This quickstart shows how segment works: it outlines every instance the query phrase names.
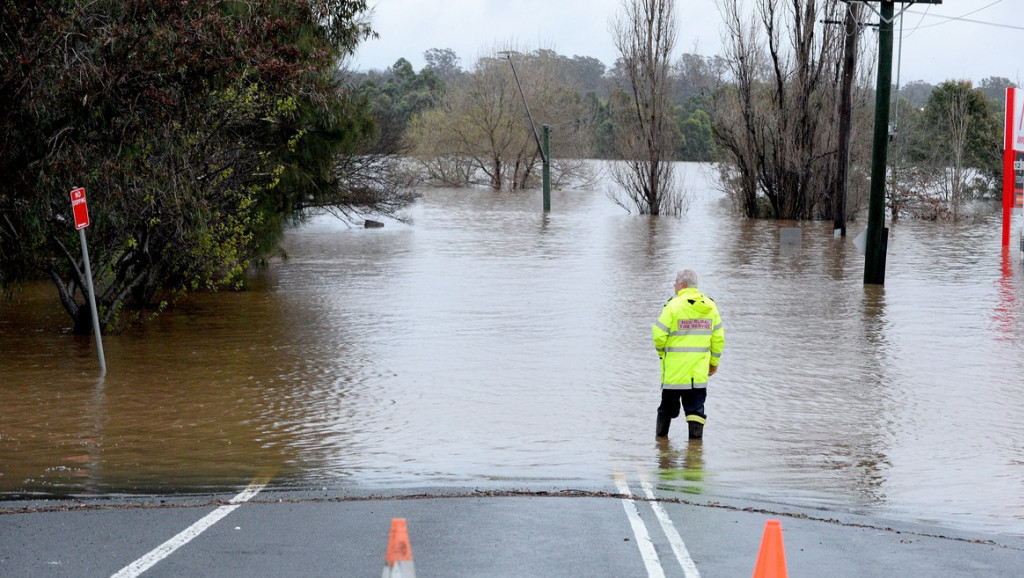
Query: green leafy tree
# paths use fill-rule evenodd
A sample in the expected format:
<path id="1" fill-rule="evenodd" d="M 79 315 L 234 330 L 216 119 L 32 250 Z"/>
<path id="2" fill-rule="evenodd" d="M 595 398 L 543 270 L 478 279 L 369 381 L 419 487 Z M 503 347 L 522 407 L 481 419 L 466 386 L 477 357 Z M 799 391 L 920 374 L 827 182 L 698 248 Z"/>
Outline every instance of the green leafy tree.
<path id="1" fill-rule="evenodd" d="M 465 75 L 461 67 L 460 59 L 452 49 L 443 49 L 433 48 L 425 51 L 424 56 L 426 63 L 425 69 L 440 77 L 446 86 L 451 86 L 458 85 Z"/>
<path id="2" fill-rule="evenodd" d="M 361 17 L 367 8 L 363 0 L 269 0 L 262 2 L 203 0 L 99 0 L 89 3 L 48 0 L 34 3 L 4 2 L 0 22 L 0 126 L 0 169 L 6 177 L 0 188 L 0 284 L 9 289 L 21 281 L 42 276 L 53 280 L 76 333 L 87 333 L 92 322 L 84 294 L 84 275 L 70 215 L 69 191 L 74 185 L 86 187 L 92 220 L 88 232 L 101 325 L 106 331 L 130 323 L 140 310 L 189 290 L 238 285 L 251 261 L 272 245 L 287 220 L 308 208 L 331 205 L 363 208 L 382 206 L 382 189 L 339 173 L 337 157 L 355 153 L 374 129 L 365 104 L 335 83 L 334 64 L 371 32 Z"/>
<path id="3" fill-rule="evenodd" d="M 676 113 L 679 124 L 680 143 L 677 152 L 678 159 L 686 161 L 707 162 L 711 161 L 714 143 L 713 124 L 709 111 L 710 107 L 709 98 L 697 95 L 689 97 L 684 107 L 679 107 Z"/>
<path id="4" fill-rule="evenodd" d="M 985 96 L 994 110 L 1001 114 L 1005 103 L 1006 93 L 1006 88 L 1016 88 L 1017 84 L 1005 77 L 988 77 L 981 80 L 977 87 Z"/>
<path id="5" fill-rule="evenodd" d="M 611 99 L 600 99 L 595 93 L 589 93 L 585 100 L 585 104 L 593 121 L 593 133 L 592 138 L 594 157 L 602 159 L 616 158 L 616 148 L 614 143 L 615 123 L 611 108 Z"/>
<path id="6" fill-rule="evenodd" d="M 598 95 L 607 94 L 608 86 L 604 79 L 604 75 L 606 68 L 604 64 L 596 58 L 576 55 L 571 60 L 566 62 L 569 76 L 583 94 L 593 93 Z"/>
<path id="7" fill-rule="evenodd" d="M 910 146 L 910 161 L 923 168 L 925 173 L 933 175 L 931 182 L 923 181 L 921 189 L 939 196 L 953 219 L 961 217 L 963 201 L 998 190 L 1001 174 L 1001 130 L 1000 115 L 991 106 L 983 90 L 973 88 L 972 82 L 948 80 L 938 85 L 931 93 L 919 119 L 919 125 L 912 135 L 913 141 Z"/>
<path id="8" fill-rule="evenodd" d="M 365 98 L 372 108 L 378 129 L 376 134 L 377 150 L 394 154 L 402 154 L 408 152 L 404 142 L 408 125 L 413 116 L 436 107 L 445 93 L 445 82 L 433 68 L 425 68 L 418 75 L 408 60 L 401 58 L 381 74 L 366 77 L 359 86 L 359 94 Z"/>
<path id="9" fill-rule="evenodd" d="M 922 80 L 915 80 L 907 83 L 899 88 L 898 96 L 901 100 L 905 100 L 914 106 L 921 108 L 925 106 L 931 93 L 935 88 L 935 86 Z"/>

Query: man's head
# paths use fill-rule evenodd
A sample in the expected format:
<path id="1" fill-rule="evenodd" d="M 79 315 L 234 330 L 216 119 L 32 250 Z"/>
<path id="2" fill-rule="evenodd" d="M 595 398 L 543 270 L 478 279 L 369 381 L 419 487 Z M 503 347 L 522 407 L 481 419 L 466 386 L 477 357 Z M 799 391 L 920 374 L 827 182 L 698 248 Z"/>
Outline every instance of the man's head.
<path id="1" fill-rule="evenodd" d="M 688 287 L 695 288 L 698 286 L 698 276 L 695 271 L 687 269 L 678 272 L 676 276 L 674 287 L 676 292 Z"/>

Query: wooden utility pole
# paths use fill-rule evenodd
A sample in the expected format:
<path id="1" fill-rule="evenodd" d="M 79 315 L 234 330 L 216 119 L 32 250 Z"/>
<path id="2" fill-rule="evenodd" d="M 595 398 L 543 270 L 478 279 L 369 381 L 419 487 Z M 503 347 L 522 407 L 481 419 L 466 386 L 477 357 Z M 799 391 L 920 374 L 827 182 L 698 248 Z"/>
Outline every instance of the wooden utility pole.
<path id="1" fill-rule="evenodd" d="M 855 72 L 858 43 L 859 39 L 861 6 L 858 2 L 847 6 L 845 21 L 845 34 L 843 70 L 840 107 L 837 183 L 833 200 L 834 216 L 834 229 L 839 231 L 841 236 L 846 237 L 846 202 L 847 198 L 852 116 L 852 89 Z"/>

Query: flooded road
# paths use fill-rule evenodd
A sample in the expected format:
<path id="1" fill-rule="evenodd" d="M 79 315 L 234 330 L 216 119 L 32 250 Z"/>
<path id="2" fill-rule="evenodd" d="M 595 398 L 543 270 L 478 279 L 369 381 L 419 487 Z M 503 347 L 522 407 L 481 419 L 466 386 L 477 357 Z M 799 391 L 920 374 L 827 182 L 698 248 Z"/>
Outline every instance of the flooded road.
<path id="1" fill-rule="evenodd" d="M 196 296 L 148 325 L 104 340 L 108 375 L 98 381 L 93 340 L 70 336 L 53 288 L 43 283 L 0 306 L 0 492 L 3 496 L 205 491 L 244 485 L 256 475 L 271 475 L 279 487 L 587 487 L 606 483 L 618 472 L 645 472 L 682 491 L 881 515 L 975 530 L 1024 535 L 1024 274 L 1019 251 L 1001 254 L 999 214 L 967 224 L 900 222 L 891 227 L 885 287 L 862 285 L 864 261 L 851 240 L 867 223 L 853 222 L 848 239 L 834 239 L 830 223 L 751 222 L 734 216 L 694 164 L 688 167 L 692 208 L 682 219 L 629 216 L 601 192 L 555 191 L 550 215 L 542 215 L 539 193 L 512 195 L 480 190 L 429 190 L 411 211 L 412 226 L 389 222 L 384 229 L 349 228 L 330 218 L 318 219 L 285 237 L 286 259 L 275 259 L 255 291 Z M 649 331 L 680 268 L 695 268 L 723 314 L 727 341 L 720 371 L 711 380 L 705 441 L 689 445 L 676 425 L 668 445 L 653 440 L 659 369 Z M 781 246 L 780 227 L 802 227 L 802 247 Z"/>

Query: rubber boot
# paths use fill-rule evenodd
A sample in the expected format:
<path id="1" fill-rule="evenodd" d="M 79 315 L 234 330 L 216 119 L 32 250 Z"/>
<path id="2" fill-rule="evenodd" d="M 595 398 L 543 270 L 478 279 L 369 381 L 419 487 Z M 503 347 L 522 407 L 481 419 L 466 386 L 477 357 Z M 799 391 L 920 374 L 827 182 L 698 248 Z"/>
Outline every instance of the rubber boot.
<path id="1" fill-rule="evenodd" d="M 689 434 L 689 439 L 702 439 L 703 433 L 703 429 L 704 425 L 698 422 L 692 421 L 688 422 Z"/>
<path id="2" fill-rule="evenodd" d="M 663 416 L 660 413 L 657 418 L 656 431 L 656 437 L 661 437 L 663 438 L 668 436 L 671 419 Z"/>

